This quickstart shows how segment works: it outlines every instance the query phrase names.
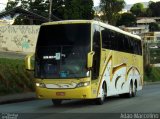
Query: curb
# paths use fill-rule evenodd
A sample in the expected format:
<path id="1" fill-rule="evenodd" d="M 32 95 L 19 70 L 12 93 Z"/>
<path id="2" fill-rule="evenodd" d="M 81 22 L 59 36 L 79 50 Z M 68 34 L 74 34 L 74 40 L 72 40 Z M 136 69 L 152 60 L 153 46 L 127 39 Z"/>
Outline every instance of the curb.
<path id="1" fill-rule="evenodd" d="M 0 96 L 0 106 L 2 104 L 6 104 L 20 102 L 29 101 L 37 99 L 36 98 L 36 94 L 34 92 L 30 92 L 28 93 L 24 93 L 16 94 L 12 94 L 4 96 Z"/>
<path id="2" fill-rule="evenodd" d="M 7 53 L 12 53 L 17 54 L 26 55 L 31 53 L 33 52 L 29 52 L 17 51 L 12 51 L 8 50 L 8 51 L 1 49 L 0 48 L 0 52 Z"/>
<path id="3" fill-rule="evenodd" d="M 160 81 L 152 82 L 146 82 L 145 80 L 144 85 L 149 85 L 160 84 Z"/>

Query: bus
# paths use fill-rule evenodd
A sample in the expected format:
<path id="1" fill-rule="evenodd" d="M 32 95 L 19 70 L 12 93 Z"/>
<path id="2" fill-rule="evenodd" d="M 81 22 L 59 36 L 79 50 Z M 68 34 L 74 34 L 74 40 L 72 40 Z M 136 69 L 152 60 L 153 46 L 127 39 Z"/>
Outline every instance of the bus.
<path id="1" fill-rule="evenodd" d="M 37 97 L 41 99 L 51 99 L 54 105 L 60 105 L 63 100 L 74 99 L 78 99 L 91 100 L 100 105 L 104 103 L 105 99 L 109 96 L 118 95 L 128 97 L 132 97 L 136 96 L 136 92 L 142 89 L 143 85 L 143 62 L 142 41 L 140 37 L 136 35 L 131 34 L 111 25 L 103 23 L 99 21 L 91 20 L 65 20 L 63 21 L 49 22 L 41 25 L 36 46 L 35 53 L 27 55 L 25 59 L 25 65 L 27 70 L 33 70 L 34 72 L 36 92 Z M 34 56 L 34 65 L 32 62 Z"/>

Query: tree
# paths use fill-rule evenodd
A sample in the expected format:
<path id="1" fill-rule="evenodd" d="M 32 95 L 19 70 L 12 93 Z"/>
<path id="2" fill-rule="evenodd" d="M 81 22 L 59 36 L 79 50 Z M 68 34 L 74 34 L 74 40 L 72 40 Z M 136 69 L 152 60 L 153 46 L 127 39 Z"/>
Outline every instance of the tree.
<path id="1" fill-rule="evenodd" d="M 152 17 L 152 13 L 151 9 L 147 8 L 145 14 L 146 17 Z"/>
<path id="2" fill-rule="evenodd" d="M 155 31 L 159 31 L 160 29 L 160 28 L 157 23 L 152 23 L 149 25 L 149 29 L 151 32 Z"/>
<path id="3" fill-rule="evenodd" d="M 74 19 L 93 19 L 94 15 L 93 6 L 93 1 L 91 0 L 56 0 L 52 0 L 52 13 L 55 17 L 56 16 L 61 19 L 67 19 L 65 20 Z M 6 10 L 10 10 L 14 8 L 21 2 L 20 7 L 24 9 L 32 12 L 42 16 L 48 18 L 49 12 L 49 7 L 50 3 L 48 2 L 51 0 L 35 0 L 35 2 L 32 2 L 32 0 L 16 0 L 14 1 L 8 1 L 7 5 Z M 34 19 L 25 15 L 21 14 L 19 14 L 16 18 L 14 24 L 30 24 L 31 22 L 34 24 L 40 24 L 44 22 L 37 19 Z M 13 17 L 16 16 L 12 14 L 11 16 Z M 65 5 L 65 7 L 60 7 L 63 5 Z"/>
<path id="4" fill-rule="evenodd" d="M 64 19 L 64 11 L 66 6 L 64 7 L 61 6 L 65 5 L 65 1 L 63 0 L 52 0 L 52 15 L 53 15 L 61 19 Z M 47 3 L 50 4 L 50 2 Z M 49 1 L 50 1 L 51 0 L 49 0 Z"/>
<path id="5" fill-rule="evenodd" d="M 65 8 L 64 15 L 64 19 L 85 19 L 90 20 L 88 19 L 93 19 L 94 15 L 93 6 L 93 1 L 91 0 L 65 0 Z"/>
<path id="6" fill-rule="evenodd" d="M 100 2 L 100 6 L 102 13 L 103 11 L 102 19 L 101 17 L 102 21 L 106 21 L 110 24 L 115 25 L 117 21 L 118 17 L 119 19 L 119 15 L 118 11 L 119 13 L 122 9 L 122 7 L 123 9 L 125 4 L 124 0 L 101 0 Z"/>
<path id="7" fill-rule="evenodd" d="M 159 13 L 160 9 L 160 2 L 155 2 L 157 3 L 153 2 L 150 2 L 149 4 L 149 8 L 148 8 L 151 13 L 151 16 L 154 17 L 160 17 L 160 11 Z"/>
<path id="8" fill-rule="evenodd" d="M 124 13 L 120 15 L 120 19 L 118 19 L 117 24 L 117 26 L 121 26 L 124 25 L 130 27 L 128 26 L 132 26 L 135 25 L 136 21 L 136 17 L 131 13 Z"/>
<path id="9" fill-rule="evenodd" d="M 19 3 L 21 5 L 18 7 L 22 7 L 21 8 L 32 12 L 42 16 L 45 17 L 49 16 L 48 15 L 48 5 L 46 0 L 45 2 L 41 0 L 35 0 L 35 2 L 32 2 L 32 0 L 27 0 L 29 1 L 23 0 L 19 0 L 11 1 L 9 0 L 5 9 L 8 10 L 10 10 L 18 6 Z M 18 14 L 18 16 L 15 15 L 17 14 L 11 14 L 11 17 L 15 17 L 16 16 L 14 24 L 22 25 L 26 24 L 26 25 L 31 23 L 35 24 L 39 24 L 44 23 L 40 20 L 32 18 L 29 16 L 22 14 Z"/>
<path id="10" fill-rule="evenodd" d="M 146 10 L 144 7 L 145 6 L 141 3 L 137 3 L 133 5 L 130 10 L 132 13 L 138 17 L 140 17 L 144 16 L 144 14 Z"/>

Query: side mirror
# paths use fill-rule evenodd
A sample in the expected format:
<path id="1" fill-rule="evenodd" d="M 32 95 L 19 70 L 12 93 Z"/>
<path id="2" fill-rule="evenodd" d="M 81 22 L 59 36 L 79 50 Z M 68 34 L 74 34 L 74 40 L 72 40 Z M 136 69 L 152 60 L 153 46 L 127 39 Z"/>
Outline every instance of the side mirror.
<path id="1" fill-rule="evenodd" d="M 88 53 L 87 60 L 87 68 L 91 68 L 93 64 L 93 57 L 95 53 L 96 52 L 92 51 Z"/>
<path id="2" fill-rule="evenodd" d="M 25 66 L 26 70 L 28 70 L 33 71 L 34 69 L 33 60 L 32 59 L 34 55 L 34 53 L 30 54 L 25 57 Z"/>

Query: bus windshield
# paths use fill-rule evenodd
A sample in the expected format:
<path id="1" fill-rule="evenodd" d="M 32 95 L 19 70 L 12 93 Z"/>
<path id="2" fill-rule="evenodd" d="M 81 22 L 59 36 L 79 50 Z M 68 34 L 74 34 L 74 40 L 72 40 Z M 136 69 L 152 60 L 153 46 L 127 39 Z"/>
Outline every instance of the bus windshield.
<path id="1" fill-rule="evenodd" d="M 88 76 L 88 72 L 86 66 L 87 58 L 87 54 L 90 50 L 90 39 L 91 25 L 82 23 L 80 24 L 67 24 L 49 25 L 41 26 L 39 34 L 36 48 L 35 61 L 35 77 L 38 78 L 53 79 L 57 79 L 64 78 L 62 79 L 73 78 L 79 78 L 86 77 Z"/>

